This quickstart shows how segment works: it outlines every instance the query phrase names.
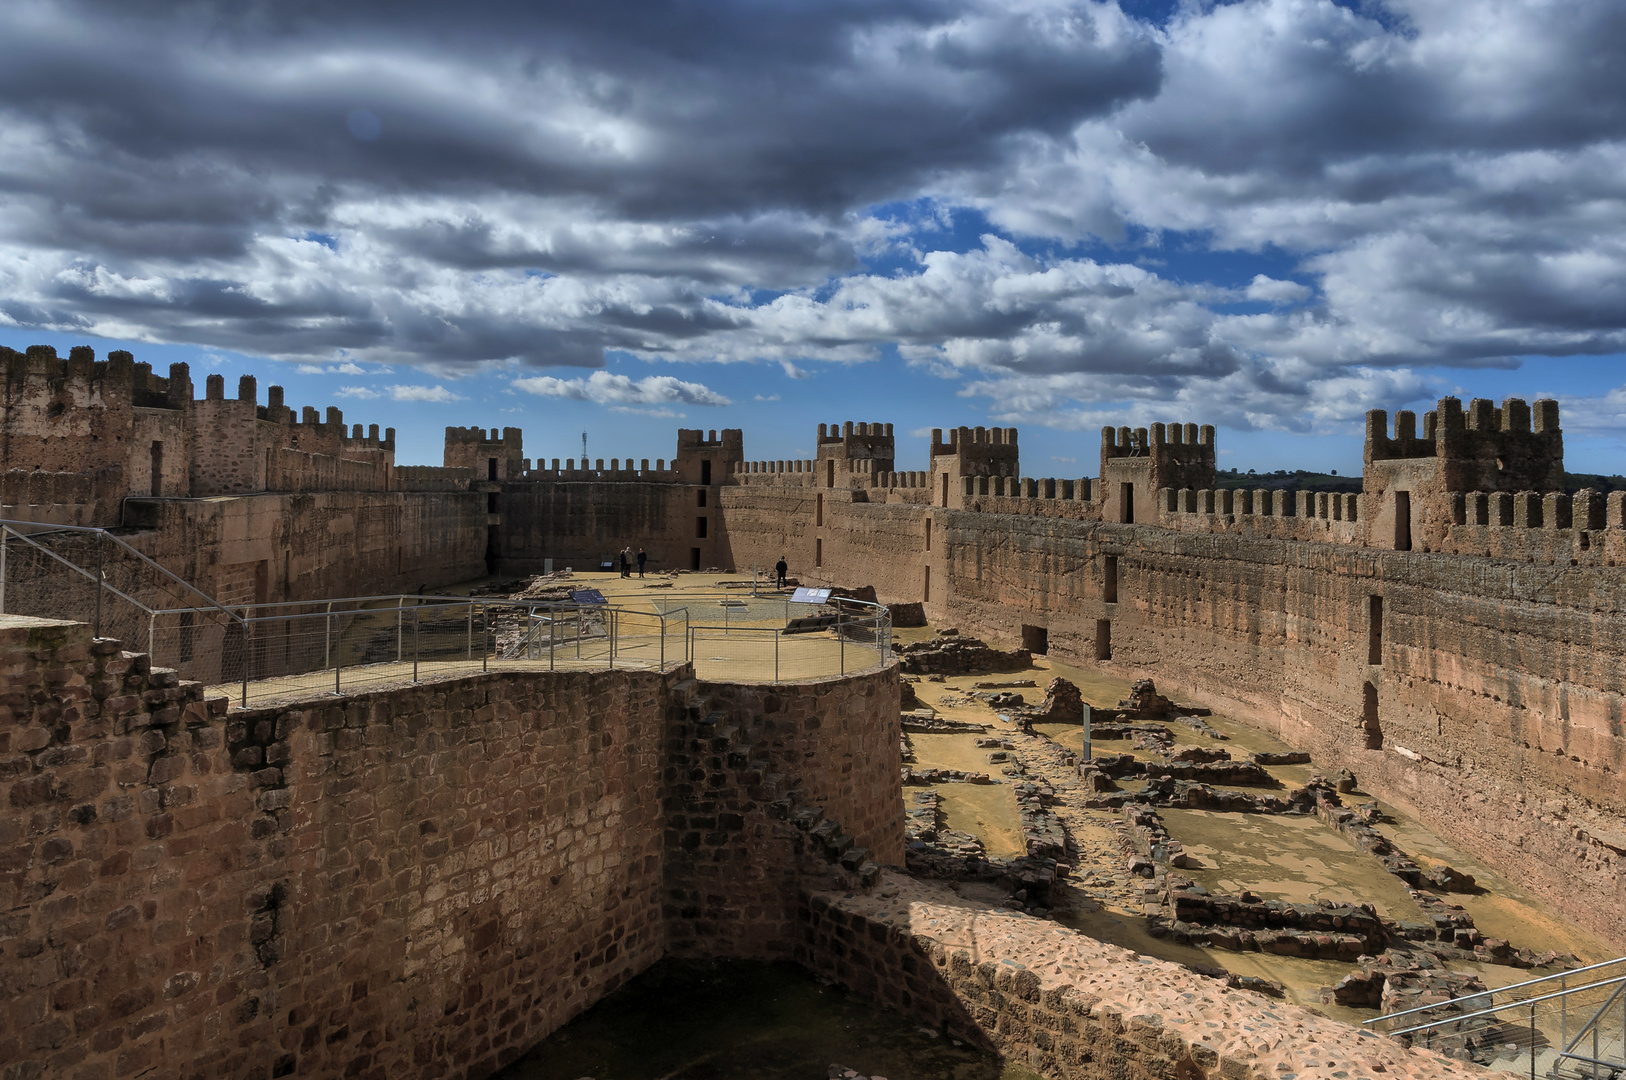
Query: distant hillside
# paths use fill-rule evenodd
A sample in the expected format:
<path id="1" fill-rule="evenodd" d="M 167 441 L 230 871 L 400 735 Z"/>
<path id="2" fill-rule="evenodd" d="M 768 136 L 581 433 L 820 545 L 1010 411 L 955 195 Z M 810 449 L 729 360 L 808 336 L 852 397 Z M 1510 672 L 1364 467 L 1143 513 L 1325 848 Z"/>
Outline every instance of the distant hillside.
<path id="1" fill-rule="evenodd" d="M 1586 474 L 1566 472 L 1565 489 L 1571 494 L 1586 487 L 1602 493 L 1626 489 L 1626 476 L 1618 475 Z"/>
<path id="2" fill-rule="evenodd" d="M 1320 473 L 1303 470 L 1279 470 L 1267 473 L 1221 469 L 1216 471 L 1215 489 L 1294 490 L 1338 492 L 1361 492 L 1363 479 L 1359 475 L 1341 476 L 1336 473 Z"/>

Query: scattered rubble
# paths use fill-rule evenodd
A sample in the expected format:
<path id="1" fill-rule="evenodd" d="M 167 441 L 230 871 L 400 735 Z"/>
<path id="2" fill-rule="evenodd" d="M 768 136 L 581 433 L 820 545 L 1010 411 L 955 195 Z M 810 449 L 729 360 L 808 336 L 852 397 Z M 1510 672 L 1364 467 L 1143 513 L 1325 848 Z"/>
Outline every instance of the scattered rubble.
<path id="1" fill-rule="evenodd" d="M 1006 651 L 995 649 L 976 639 L 940 635 L 936 640 L 899 646 L 896 651 L 900 661 L 900 671 L 911 674 L 965 675 L 983 672 L 1027 668 L 1031 663 L 1031 654 L 1025 649 Z"/>

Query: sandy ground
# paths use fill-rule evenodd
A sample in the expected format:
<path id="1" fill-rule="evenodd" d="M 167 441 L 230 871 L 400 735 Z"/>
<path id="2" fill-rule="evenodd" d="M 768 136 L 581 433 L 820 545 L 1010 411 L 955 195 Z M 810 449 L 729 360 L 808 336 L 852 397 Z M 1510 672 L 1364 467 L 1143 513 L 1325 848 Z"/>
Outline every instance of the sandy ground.
<path id="1" fill-rule="evenodd" d="M 1268 898 L 1304 903 L 1322 899 L 1372 903 L 1383 914 L 1404 920 L 1422 917 L 1406 886 L 1338 833 L 1315 818 L 1168 810 L 1159 811 L 1173 838 L 1182 841 L 1193 860 L 1187 874 L 1212 891 L 1234 894 L 1248 889 Z M 1065 805 L 1056 808 L 1077 848 L 1077 863 L 1062 894 L 1058 920 L 1098 939 L 1163 959 L 1217 966 L 1282 982 L 1290 1000 L 1356 1024 L 1375 1012 L 1321 1004 L 1320 991 L 1354 969 L 1345 963 L 1181 946 L 1147 933 L 1139 901 L 1143 881 L 1127 876 L 1114 829 L 1118 814 Z M 1476 876 L 1483 891 L 1447 898 L 1467 908 L 1485 933 L 1537 951 L 1571 952 L 1589 963 L 1615 955 L 1606 942 L 1552 915 L 1533 897 L 1392 806 L 1382 806 L 1393 822 L 1383 829 L 1416 859 L 1446 862 Z M 918 766 L 984 770 L 1003 782 L 987 787 L 946 782 L 936 788 L 951 827 L 980 836 L 991 854 L 1006 854 L 1020 835 L 1011 784 L 975 745 L 976 735 L 911 735 Z M 1035 688 L 1015 688 L 1030 704 L 1039 702 L 1050 679 L 1061 676 L 1075 683 L 1092 706 L 1112 707 L 1128 693 L 1129 680 L 1097 669 L 1077 667 L 1038 657 L 1030 671 L 957 677 L 915 683 L 916 695 L 945 718 L 984 724 L 992 735 L 1014 734 L 1016 728 L 985 703 L 968 698 L 974 683 L 1033 679 Z M 1219 715 L 1207 721 L 1229 738 L 1221 742 L 1175 723 L 1176 746 L 1222 747 L 1240 760 L 1252 752 L 1294 749 L 1274 737 Z M 1479 973 L 1488 985 L 1507 985 L 1541 974 L 1498 965 L 1462 964 L 1454 966 Z M 1057 744 L 1082 753 L 1082 727 L 1071 724 L 1041 724 L 1035 729 Z M 1313 766 L 1269 767 L 1277 791 L 1303 784 L 1317 769 Z M 1130 753 L 1143 760 L 1154 757 L 1123 740 L 1096 740 L 1095 753 Z M 932 631 L 918 629 L 898 633 L 923 641 Z M 1025 755 L 1029 769 L 1038 772 L 1034 755 Z M 1356 793 L 1353 801 L 1372 801 L 1370 795 Z"/>

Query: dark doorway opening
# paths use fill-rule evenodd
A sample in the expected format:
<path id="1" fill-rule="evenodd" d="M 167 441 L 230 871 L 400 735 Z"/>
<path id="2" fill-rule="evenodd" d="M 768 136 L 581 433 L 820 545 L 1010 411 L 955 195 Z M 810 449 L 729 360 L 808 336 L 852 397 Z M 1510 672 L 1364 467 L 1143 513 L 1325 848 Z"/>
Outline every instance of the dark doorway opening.
<path id="1" fill-rule="evenodd" d="M 1371 750 L 1381 750 L 1383 746 L 1383 737 L 1378 715 L 1378 690 L 1372 682 L 1366 682 L 1363 688 L 1363 703 L 1362 724 L 1365 748 Z"/>
<path id="2" fill-rule="evenodd" d="M 691 548 L 691 570 L 697 571 L 701 569 L 701 548 Z"/>
<path id="3" fill-rule="evenodd" d="M 1105 556 L 1103 599 L 1104 603 L 1118 603 L 1118 561 L 1117 556 Z"/>
<path id="4" fill-rule="evenodd" d="M 1119 520 L 1123 523 L 1134 523 L 1135 518 L 1134 495 L 1133 482 L 1119 482 Z"/>
<path id="5" fill-rule="evenodd" d="M 498 459 L 494 457 L 488 459 L 488 481 L 496 481 L 498 478 Z"/>
<path id="6" fill-rule="evenodd" d="M 711 467 L 712 463 L 708 458 L 701 461 L 701 484 L 709 486 L 712 482 L 712 471 Z"/>
<path id="7" fill-rule="evenodd" d="M 1408 551 L 1412 549 L 1409 491 L 1395 491 L 1394 549 L 1398 551 Z"/>
<path id="8" fill-rule="evenodd" d="M 161 441 L 155 441 L 151 443 L 150 454 L 150 467 L 151 471 L 150 494 L 154 497 L 162 496 L 163 445 Z"/>
<path id="9" fill-rule="evenodd" d="M 1095 660 L 1100 661 L 1109 661 L 1112 657 L 1111 634 L 1111 621 L 1107 619 L 1098 619 L 1096 623 L 1095 646 Z"/>
<path id="10" fill-rule="evenodd" d="M 1022 639 L 1022 647 L 1031 653 L 1038 655 L 1046 655 L 1048 651 L 1048 628 L 1024 624 L 1021 629 Z"/>
<path id="11" fill-rule="evenodd" d="M 1383 636 L 1383 601 L 1381 596 L 1371 594 L 1368 598 L 1368 664 L 1375 666 L 1382 664 L 1383 650 L 1382 640 Z"/>

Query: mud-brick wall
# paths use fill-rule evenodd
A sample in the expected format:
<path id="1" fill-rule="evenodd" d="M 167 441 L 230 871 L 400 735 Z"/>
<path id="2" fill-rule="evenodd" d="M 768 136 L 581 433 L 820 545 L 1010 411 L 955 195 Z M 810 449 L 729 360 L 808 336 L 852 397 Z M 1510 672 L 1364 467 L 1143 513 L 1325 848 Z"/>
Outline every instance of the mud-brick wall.
<path id="1" fill-rule="evenodd" d="M 1048 624 L 1051 653 L 1092 662 L 1096 620 L 1111 621 L 1111 667 L 1276 733 L 1331 768 L 1350 767 L 1371 792 L 1410 809 L 1432 828 L 1534 889 L 1570 917 L 1615 941 L 1626 943 L 1626 792 L 1618 780 L 1626 766 L 1626 675 L 1618 661 L 1626 642 L 1626 570 L 1604 567 L 1545 568 L 1459 556 L 1171 532 L 1138 526 L 1074 524 L 998 515 L 956 515 L 953 520 L 953 618 L 965 629 L 1015 641 L 1023 624 Z M 1103 597 L 1109 555 L 1118 575 L 1116 603 Z M 1381 603 L 1377 624 L 1378 663 L 1371 663 L 1374 598 Z"/>
<path id="2" fill-rule="evenodd" d="M 899 765 L 899 691 L 895 664 L 873 674 L 803 683 L 767 685 L 699 683 L 690 707 L 677 712 L 667 738 L 664 909 L 670 951 L 677 955 L 789 958 L 799 936 L 798 899 L 810 880 L 833 877 L 850 880 L 791 818 L 796 809 L 815 806 L 877 864 L 902 865 L 905 831 Z"/>

